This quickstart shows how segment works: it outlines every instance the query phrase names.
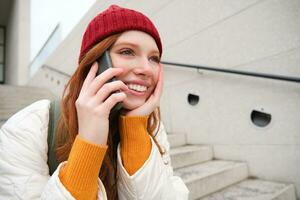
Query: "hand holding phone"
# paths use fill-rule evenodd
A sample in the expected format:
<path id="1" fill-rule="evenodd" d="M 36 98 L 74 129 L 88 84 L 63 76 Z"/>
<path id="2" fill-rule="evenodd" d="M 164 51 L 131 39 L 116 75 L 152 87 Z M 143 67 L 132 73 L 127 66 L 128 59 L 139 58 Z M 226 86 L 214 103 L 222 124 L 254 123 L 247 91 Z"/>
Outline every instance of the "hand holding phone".
<path id="1" fill-rule="evenodd" d="M 98 60 L 98 67 L 99 65 L 97 75 L 101 74 L 102 73 L 106 70 L 113 67 L 111 58 L 109 54 L 109 50 L 106 50 L 103 54 Z M 113 113 L 120 110 L 123 107 L 121 102 L 118 103 L 112 108 L 111 113 Z M 109 82 L 115 81 L 117 80 L 116 77 L 115 77 L 108 81 Z"/>
<path id="2" fill-rule="evenodd" d="M 98 63 L 94 62 L 83 82 L 79 95 L 75 101 L 75 105 L 77 114 L 78 124 L 78 135 L 82 138 L 89 142 L 102 145 L 107 144 L 107 142 L 110 126 L 109 128 L 111 119 L 116 119 L 112 116 L 117 116 L 112 111 L 114 107 L 117 103 L 125 100 L 126 96 L 125 92 L 116 92 L 120 90 L 122 91 L 126 91 L 128 88 L 123 82 L 118 80 L 109 83 L 105 83 L 113 77 L 121 75 L 123 70 L 116 68 L 112 68 L 107 70 L 97 77 L 96 76 L 98 69 Z M 108 87 L 104 86 L 107 85 Z"/>

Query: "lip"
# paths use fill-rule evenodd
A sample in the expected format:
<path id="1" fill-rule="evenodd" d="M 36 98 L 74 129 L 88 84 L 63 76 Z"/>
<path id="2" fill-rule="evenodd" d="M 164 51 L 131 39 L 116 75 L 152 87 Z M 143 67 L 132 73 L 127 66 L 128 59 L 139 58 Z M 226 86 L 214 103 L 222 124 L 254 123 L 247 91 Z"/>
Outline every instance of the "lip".
<path id="1" fill-rule="evenodd" d="M 126 85 L 131 84 L 135 84 L 147 87 L 147 90 L 151 85 L 151 84 L 147 82 L 139 80 L 134 80 L 130 81 L 124 81 L 124 82 Z"/>
<path id="2" fill-rule="evenodd" d="M 146 95 L 146 92 L 137 92 L 133 90 L 129 89 L 127 91 L 128 93 L 133 95 L 136 96 L 142 96 Z"/>

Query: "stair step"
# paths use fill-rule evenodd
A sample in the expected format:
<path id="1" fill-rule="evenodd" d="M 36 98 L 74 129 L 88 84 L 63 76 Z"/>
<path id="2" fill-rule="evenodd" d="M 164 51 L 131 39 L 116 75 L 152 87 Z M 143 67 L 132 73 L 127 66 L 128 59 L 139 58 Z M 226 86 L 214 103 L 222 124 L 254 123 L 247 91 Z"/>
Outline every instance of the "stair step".
<path id="1" fill-rule="evenodd" d="M 186 144 L 186 135 L 184 134 L 168 134 L 168 140 L 170 144 L 171 148 L 174 147 L 182 146 Z"/>
<path id="2" fill-rule="evenodd" d="M 236 183 L 247 178 L 248 176 L 248 169 L 246 163 L 239 162 L 216 160 L 212 160 L 214 161 L 209 161 L 204 163 L 193 165 L 187 167 L 181 168 L 174 170 L 174 174 L 181 177 L 186 184 L 190 192 L 189 199 L 196 199 L 207 195 L 222 189 L 228 186 Z"/>
<path id="3" fill-rule="evenodd" d="M 199 198 L 198 200 L 233 200 L 231 199 L 238 200 L 296 200 L 294 185 L 290 184 L 280 183 L 267 181 L 256 179 L 248 179 L 239 183 L 224 189 L 220 191 L 203 198 Z"/>
<path id="4" fill-rule="evenodd" d="M 212 160 L 213 156 L 212 146 L 208 146 L 184 145 L 186 146 L 175 147 L 177 148 L 172 148 L 170 151 L 170 155 L 173 168 L 178 168 L 198 163 L 205 162 L 211 160 Z"/>
<path id="5" fill-rule="evenodd" d="M 18 111 L 29 105 L 34 102 L 41 99 L 48 99 L 52 100 L 56 97 L 48 90 L 43 88 L 23 86 L 4 85 L 0 85 L 0 121 L 4 121 L 6 120 Z"/>

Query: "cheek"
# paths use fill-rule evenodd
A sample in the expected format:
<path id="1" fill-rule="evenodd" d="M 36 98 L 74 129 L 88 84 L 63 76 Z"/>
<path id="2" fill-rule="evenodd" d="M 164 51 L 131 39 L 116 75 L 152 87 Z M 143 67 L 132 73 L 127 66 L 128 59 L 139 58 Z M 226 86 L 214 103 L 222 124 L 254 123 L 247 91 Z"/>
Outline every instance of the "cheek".
<path id="1" fill-rule="evenodd" d="M 120 67 L 121 68 L 124 70 L 122 74 L 123 75 L 117 76 L 116 75 L 116 79 L 123 81 L 125 81 L 128 77 L 128 71 L 130 71 L 126 68 Z"/>
<path id="2" fill-rule="evenodd" d="M 154 74 L 154 78 L 155 86 L 158 82 L 160 69 L 158 66 L 156 70 L 155 68 Z"/>
<path id="3" fill-rule="evenodd" d="M 112 53 L 110 54 L 113 66 L 113 67 L 118 68 L 122 68 L 124 69 L 126 65 L 126 61 L 125 63 L 124 61 L 120 56 L 115 53 Z"/>
<path id="4" fill-rule="evenodd" d="M 121 76 L 117 76 L 117 79 L 121 80 L 125 77 L 126 77 L 129 71 L 130 71 L 130 67 L 129 67 L 128 63 L 124 62 L 124 60 L 120 59 L 118 59 L 117 57 L 112 60 L 113 64 L 113 67 L 118 68 L 122 68 L 123 70 L 123 72 Z"/>

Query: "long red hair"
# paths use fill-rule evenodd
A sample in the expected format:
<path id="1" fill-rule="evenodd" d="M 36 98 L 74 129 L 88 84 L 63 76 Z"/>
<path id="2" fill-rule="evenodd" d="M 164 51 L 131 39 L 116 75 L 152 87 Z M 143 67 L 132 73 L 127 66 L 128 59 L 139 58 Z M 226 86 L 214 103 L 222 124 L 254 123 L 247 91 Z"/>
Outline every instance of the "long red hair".
<path id="1" fill-rule="evenodd" d="M 67 160 L 74 141 L 78 133 L 78 122 L 75 102 L 77 99 L 84 81 L 92 65 L 103 53 L 107 49 L 114 44 L 120 35 L 119 33 L 108 37 L 97 44 L 86 53 L 80 62 L 75 72 L 71 77 L 64 90 L 61 105 L 61 111 L 60 116 L 56 130 L 56 147 L 57 145 L 56 154 L 57 160 L 60 162 Z M 120 139 L 118 123 L 118 119 L 119 113 L 110 116 L 109 127 L 108 142 L 107 140 L 108 148 L 100 172 L 99 176 L 105 187 L 108 199 L 118 199 L 117 186 L 117 146 L 119 143 Z M 153 139 L 162 154 L 164 153 L 155 138 L 155 130 L 159 131 L 160 121 L 160 111 L 158 107 L 150 116 L 148 120 L 148 133 Z"/>

